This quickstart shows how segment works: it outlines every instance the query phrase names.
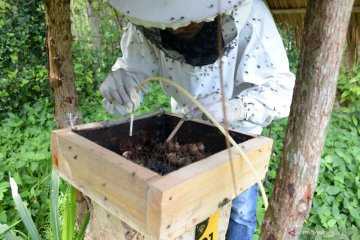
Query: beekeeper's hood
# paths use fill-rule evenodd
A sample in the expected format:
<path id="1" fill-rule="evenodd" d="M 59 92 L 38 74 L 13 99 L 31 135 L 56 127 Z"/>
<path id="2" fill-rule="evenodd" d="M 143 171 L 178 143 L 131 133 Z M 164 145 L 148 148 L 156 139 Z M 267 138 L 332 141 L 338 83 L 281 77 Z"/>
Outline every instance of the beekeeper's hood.
<path id="1" fill-rule="evenodd" d="M 192 22 L 212 21 L 218 14 L 231 13 L 232 9 L 236 7 L 241 8 L 244 15 L 242 18 L 244 23 L 251 10 L 252 0 L 108 0 L 116 9 L 122 13 L 133 23 L 137 25 L 141 25 L 147 28 L 153 27 L 162 29 L 169 28 L 176 29 L 177 28 L 186 26 Z"/>

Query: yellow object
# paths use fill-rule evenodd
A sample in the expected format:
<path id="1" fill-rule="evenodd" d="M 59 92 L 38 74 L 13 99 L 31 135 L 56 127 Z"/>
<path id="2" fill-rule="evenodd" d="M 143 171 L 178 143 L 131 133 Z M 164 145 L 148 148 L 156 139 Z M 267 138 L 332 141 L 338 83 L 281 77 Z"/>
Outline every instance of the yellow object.
<path id="1" fill-rule="evenodd" d="M 147 83 L 151 81 L 160 81 L 165 82 L 175 87 L 193 102 L 208 118 L 224 135 L 228 140 L 236 149 L 239 153 L 240 155 L 246 162 L 250 167 L 257 181 L 263 200 L 265 209 L 267 209 L 268 205 L 268 200 L 265 192 L 264 187 L 260 179 L 257 174 L 255 169 L 246 155 L 235 141 L 228 133 L 220 124 L 192 95 L 188 93 L 188 91 L 181 86 L 175 82 L 169 79 L 161 77 L 150 77 L 141 82 L 136 88 L 136 91 L 138 91 Z M 235 195 L 238 195 L 237 191 Z M 134 109 L 133 107 L 133 111 L 134 113 Z M 234 183 L 236 184 L 235 180 Z"/>
<path id="2" fill-rule="evenodd" d="M 218 231 L 219 215 L 219 210 L 217 210 L 214 214 L 204 221 L 196 225 L 195 234 L 195 240 L 218 240 Z"/>

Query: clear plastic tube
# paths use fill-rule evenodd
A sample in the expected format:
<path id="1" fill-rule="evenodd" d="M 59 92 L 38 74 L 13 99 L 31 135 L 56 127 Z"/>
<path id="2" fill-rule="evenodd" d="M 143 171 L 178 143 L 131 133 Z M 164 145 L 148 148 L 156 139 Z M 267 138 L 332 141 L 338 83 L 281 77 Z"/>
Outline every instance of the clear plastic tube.
<path id="1" fill-rule="evenodd" d="M 134 113 L 132 112 L 130 116 L 130 125 L 129 136 L 132 136 L 133 130 L 133 125 L 134 117 Z"/>

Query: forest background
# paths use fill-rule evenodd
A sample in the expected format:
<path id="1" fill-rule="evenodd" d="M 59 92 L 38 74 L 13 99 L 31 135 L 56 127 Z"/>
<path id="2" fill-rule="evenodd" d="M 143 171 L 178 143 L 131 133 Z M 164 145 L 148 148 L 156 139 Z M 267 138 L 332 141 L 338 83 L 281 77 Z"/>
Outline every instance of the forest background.
<path id="1" fill-rule="evenodd" d="M 15 179 L 19 186 L 21 196 L 27 204 L 35 223 L 44 239 L 52 239 L 49 216 L 49 204 L 51 165 L 50 142 L 50 131 L 55 128 L 51 91 L 49 86 L 45 42 L 46 25 L 43 3 L 36 1 L 0 0 L 0 217 L 0 224 L 9 226 L 22 238 L 28 238 L 28 234 L 14 206 L 9 183 L 9 175 Z M 312 230 L 315 238 L 322 239 L 322 232 L 346 232 L 350 239 L 360 239 L 360 78 L 360 66 L 356 64 L 350 67 L 343 66 L 339 75 L 336 101 L 327 135 L 311 212 L 304 226 L 303 232 Z M 76 88 L 79 95 L 79 111 L 83 123 L 107 120 L 119 117 L 105 113 L 101 105 L 102 97 L 97 89 L 106 76 L 117 57 L 121 56 L 120 43 L 121 35 L 127 23 L 120 14 L 102 0 L 71 0 L 74 68 L 76 73 Z M 265 180 L 266 193 L 271 194 L 278 163 L 281 157 L 287 119 L 275 120 L 262 134 L 275 140 L 269 171 Z M 169 109 L 169 98 L 165 96 L 158 84 L 153 84 L 137 114 L 153 111 L 162 108 Z M 292 72 L 296 73 L 298 54 L 292 29 L 283 26 L 279 27 L 289 58 Z M 61 183 L 60 206 L 65 204 L 67 184 Z M 261 223 L 264 213 L 260 197 L 257 212 L 257 222 Z M 0 239 L 2 238 L 0 227 Z"/>

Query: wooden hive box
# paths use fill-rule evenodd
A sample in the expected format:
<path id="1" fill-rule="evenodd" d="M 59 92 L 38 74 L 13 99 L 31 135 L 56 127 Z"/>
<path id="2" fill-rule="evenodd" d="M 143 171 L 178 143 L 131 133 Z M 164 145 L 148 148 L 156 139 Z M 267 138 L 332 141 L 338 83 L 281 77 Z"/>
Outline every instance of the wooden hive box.
<path id="1" fill-rule="evenodd" d="M 61 177 L 80 190 L 103 208 L 112 213 L 136 230 L 152 239 L 173 239 L 210 216 L 220 207 L 230 201 L 241 192 L 247 189 L 256 182 L 255 178 L 246 162 L 237 154 L 235 148 L 231 148 L 231 162 L 229 158 L 229 152 L 226 148 L 225 139 L 218 129 L 206 123 L 197 121 L 186 121 L 175 136 L 179 142 L 189 143 L 201 141 L 213 153 L 209 157 L 181 168 L 163 176 L 157 173 L 124 158 L 119 151 L 119 142 L 148 138 L 163 142 L 170 133 L 180 119 L 177 115 L 160 112 L 134 118 L 133 137 L 129 137 L 129 119 L 121 119 L 112 121 L 79 125 L 72 129 L 64 129 L 52 131 L 52 155 L 55 168 Z M 272 139 L 260 136 L 247 135 L 237 132 L 229 132 L 247 155 L 256 169 L 258 175 L 263 179 L 267 171 L 272 145 Z"/>

